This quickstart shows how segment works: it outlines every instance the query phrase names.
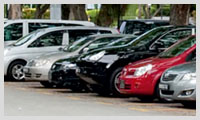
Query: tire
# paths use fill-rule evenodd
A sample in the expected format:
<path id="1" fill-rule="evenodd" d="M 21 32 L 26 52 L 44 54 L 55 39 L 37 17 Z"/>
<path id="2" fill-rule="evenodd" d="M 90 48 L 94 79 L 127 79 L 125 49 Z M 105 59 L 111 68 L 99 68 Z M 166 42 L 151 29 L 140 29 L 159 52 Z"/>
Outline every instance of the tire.
<path id="1" fill-rule="evenodd" d="M 52 88 L 56 85 L 47 81 L 41 81 L 40 83 L 43 87 L 48 88 Z"/>
<path id="2" fill-rule="evenodd" d="M 110 89 L 111 93 L 115 96 L 120 96 L 118 97 L 124 96 L 119 92 L 119 88 L 117 87 L 119 83 L 118 78 L 119 77 L 123 67 L 119 67 L 121 68 L 117 68 L 111 75 L 110 78 L 110 82 L 109 86 L 110 84 Z"/>
<path id="3" fill-rule="evenodd" d="M 8 70 L 8 78 L 9 80 L 18 81 L 24 81 L 24 76 L 23 69 L 26 64 L 26 62 L 24 61 L 16 61 L 12 63 L 11 63 Z"/>

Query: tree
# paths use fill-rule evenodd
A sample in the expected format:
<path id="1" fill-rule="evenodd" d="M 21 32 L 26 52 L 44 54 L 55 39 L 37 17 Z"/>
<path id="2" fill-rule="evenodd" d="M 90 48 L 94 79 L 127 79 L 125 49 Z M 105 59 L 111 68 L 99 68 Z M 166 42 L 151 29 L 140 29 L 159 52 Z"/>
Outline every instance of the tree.
<path id="1" fill-rule="evenodd" d="M 192 6 L 189 4 L 171 4 L 170 7 L 170 24 L 179 26 L 182 25 L 188 25 L 189 23 L 190 7 Z"/>
<path id="2" fill-rule="evenodd" d="M 63 4 L 62 7 L 62 19 L 69 20 L 85 20 L 87 21 L 88 19 L 85 8 L 85 4 Z"/>
<path id="3" fill-rule="evenodd" d="M 35 18 L 37 19 L 41 19 L 43 15 L 46 11 L 48 8 L 49 10 L 50 4 L 37 4 L 36 7 Z"/>
<path id="4" fill-rule="evenodd" d="M 20 4 L 10 4 L 8 15 L 8 19 L 21 19 L 22 17 L 22 5 Z"/>
<path id="5" fill-rule="evenodd" d="M 62 13 L 61 18 L 64 20 L 69 20 L 70 9 L 70 5 L 68 4 L 62 4 L 61 7 L 61 15 Z"/>
<path id="6" fill-rule="evenodd" d="M 98 13 L 96 24 L 100 26 L 105 26 L 107 27 L 111 25 L 114 21 L 115 19 L 116 21 L 119 17 L 124 15 L 127 9 L 128 5 L 126 4 L 102 4 L 100 10 L 99 15 Z"/>

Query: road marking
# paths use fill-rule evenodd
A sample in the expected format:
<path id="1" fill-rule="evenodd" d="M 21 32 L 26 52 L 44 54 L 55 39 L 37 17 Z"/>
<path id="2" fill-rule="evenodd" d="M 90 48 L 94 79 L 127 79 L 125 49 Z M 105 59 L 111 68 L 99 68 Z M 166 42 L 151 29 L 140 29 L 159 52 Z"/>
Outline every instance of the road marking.
<path id="1" fill-rule="evenodd" d="M 37 92 L 39 93 L 47 95 L 53 95 L 53 93 L 47 92 Z"/>
<path id="2" fill-rule="evenodd" d="M 82 98 L 77 97 L 69 96 L 66 97 L 73 100 L 80 100 Z"/>
<path id="3" fill-rule="evenodd" d="M 127 109 L 132 110 L 134 110 L 142 112 L 148 112 L 150 110 L 146 109 L 145 109 L 132 107 Z"/>
<path id="4" fill-rule="evenodd" d="M 17 88 L 16 89 L 25 91 L 29 91 L 28 90 L 27 88 Z"/>
<path id="5" fill-rule="evenodd" d="M 104 102 L 102 101 L 98 101 L 100 102 L 95 102 L 99 104 L 109 105 L 113 105 L 113 103 Z"/>

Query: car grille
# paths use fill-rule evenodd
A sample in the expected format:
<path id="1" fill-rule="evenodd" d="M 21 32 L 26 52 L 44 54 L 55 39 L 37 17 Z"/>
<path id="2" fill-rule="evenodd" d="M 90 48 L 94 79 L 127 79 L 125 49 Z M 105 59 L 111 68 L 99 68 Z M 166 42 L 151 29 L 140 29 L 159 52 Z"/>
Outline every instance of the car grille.
<path id="1" fill-rule="evenodd" d="M 177 74 L 164 74 L 164 76 L 162 80 L 165 81 L 173 81 L 177 76 Z"/>
<path id="2" fill-rule="evenodd" d="M 174 93 L 174 91 L 165 90 L 161 90 L 161 93 L 164 95 L 173 95 Z"/>

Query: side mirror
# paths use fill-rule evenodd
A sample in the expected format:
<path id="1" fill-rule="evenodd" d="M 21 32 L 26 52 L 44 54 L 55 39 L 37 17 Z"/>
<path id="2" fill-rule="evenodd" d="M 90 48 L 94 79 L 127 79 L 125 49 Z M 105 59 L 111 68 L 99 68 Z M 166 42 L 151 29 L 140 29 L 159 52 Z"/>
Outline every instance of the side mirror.
<path id="1" fill-rule="evenodd" d="M 89 48 L 87 47 L 83 49 L 83 53 L 84 53 L 88 52 Z"/>

